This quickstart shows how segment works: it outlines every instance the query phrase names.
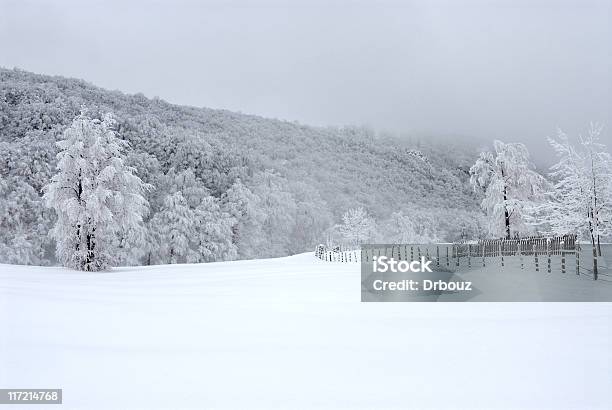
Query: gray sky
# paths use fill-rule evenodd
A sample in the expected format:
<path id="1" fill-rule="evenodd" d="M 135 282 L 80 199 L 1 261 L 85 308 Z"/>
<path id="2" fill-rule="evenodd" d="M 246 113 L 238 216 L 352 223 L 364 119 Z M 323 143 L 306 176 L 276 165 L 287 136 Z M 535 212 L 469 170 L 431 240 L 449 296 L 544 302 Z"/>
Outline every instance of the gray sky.
<path id="1" fill-rule="evenodd" d="M 531 150 L 541 154 L 543 139 L 559 126 L 573 133 L 585 128 L 591 119 L 605 123 L 608 136 L 612 135 L 612 0 L 550 1 L 537 0 L 489 1 L 464 0 L 448 1 L 337 1 L 333 0 L 257 1 L 238 0 L 214 1 L 52 1 L 0 0 L 0 66 L 82 78 L 102 87 L 159 97 L 174 103 L 234 110 L 317 125 L 365 124 L 381 130 L 430 135 L 465 135 L 485 140 L 527 141 Z"/>

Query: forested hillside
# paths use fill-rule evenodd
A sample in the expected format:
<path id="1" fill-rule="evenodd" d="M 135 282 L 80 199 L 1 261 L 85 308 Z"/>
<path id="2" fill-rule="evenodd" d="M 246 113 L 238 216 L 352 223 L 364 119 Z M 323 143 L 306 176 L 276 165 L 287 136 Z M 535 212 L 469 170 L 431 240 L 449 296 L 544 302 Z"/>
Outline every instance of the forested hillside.
<path id="1" fill-rule="evenodd" d="M 345 212 L 363 207 L 363 216 L 372 222 L 371 239 L 388 241 L 407 240 L 406 234 L 411 232 L 414 240 L 457 240 L 462 234 L 477 235 L 483 223 L 478 201 L 469 184 L 469 169 L 475 157 L 475 149 L 414 139 L 397 139 L 382 136 L 363 128 L 321 128 L 226 111 L 173 105 L 159 99 L 105 90 L 80 80 L 39 75 L 17 70 L 0 69 L 0 262 L 41 264 L 53 262 L 53 245 L 47 234 L 57 216 L 42 203 L 43 190 L 56 172 L 57 142 L 80 113 L 99 120 L 108 112 L 114 117 L 113 130 L 119 138 L 130 143 L 125 155 L 126 162 L 144 182 L 152 186 L 145 192 L 150 209 L 140 232 L 132 232 L 119 239 L 122 254 L 117 256 L 117 264 L 137 264 L 208 261 L 285 255 L 312 249 L 318 242 L 347 240 L 340 225 L 351 223 Z"/>

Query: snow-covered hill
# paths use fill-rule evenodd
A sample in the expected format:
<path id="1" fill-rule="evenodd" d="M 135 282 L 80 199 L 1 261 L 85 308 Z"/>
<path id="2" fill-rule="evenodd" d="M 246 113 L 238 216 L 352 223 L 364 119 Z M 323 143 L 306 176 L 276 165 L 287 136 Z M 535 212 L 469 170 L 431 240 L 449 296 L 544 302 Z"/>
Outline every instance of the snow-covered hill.
<path id="1" fill-rule="evenodd" d="M 10 388 L 64 388 L 64 408 L 267 408 L 609 408 L 612 399 L 610 365 L 612 361 L 612 304 L 600 304 L 360 303 L 360 267 L 356 264 L 328 263 L 315 259 L 311 253 L 286 258 L 193 265 L 179 265 L 113 269 L 110 273 L 89 274 L 58 268 L 0 265 L 0 386 Z"/>
<path id="2" fill-rule="evenodd" d="M 56 263 L 48 232 L 55 223 L 57 213 L 47 209 L 40 195 L 55 174 L 70 172 L 68 164 L 58 166 L 57 153 L 71 147 L 84 150 L 84 159 L 94 154 L 87 143 L 56 145 L 73 126 L 88 124 L 101 135 L 113 135 L 128 144 L 113 156 L 120 156 L 150 188 L 143 192 L 150 208 L 143 233 L 149 239 L 123 244 L 130 252 L 117 254 L 119 265 L 142 265 L 172 263 L 169 253 L 180 262 L 193 262 L 231 260 L 236 251 L 239 259 L 286 256 L 310 250 L 328 237 L 329 229 L 340 223 L 346 210 L 362 207 L 377 221 L 382 239 L 394 241 L 386 225 L 397 226 L 397 212 L 418 216 L 438 240 L 457 241 L 465 235 L 477 236 L 485 226 L 479 204 L 481 195 L 474 193 L 469 184 L 469 170 L 477 154 L 476 145 L 437 139 L 412 137 L 399 138 L 360 127 L 315 127 L 222 110 L 179 106 L 156 99 L 106 90 L 78 80 L 0 68 L 0 263 L 43 265 Z M 166 252 L 160 244 L 169 242 L 158 235 L 171 212 L 203 219 L 203 210 L 213 217 L 190 226 L 217 225 L 203 232 L 216 231 L 212 252 L 200 252 L 196 233 L 188 232 L 176 252 Z M 107 117 L 106 126 L 94 126 L 95 121 Z M 232 225 L 231 245 L 226 246 L 229 240 L 228 225 Z"/>

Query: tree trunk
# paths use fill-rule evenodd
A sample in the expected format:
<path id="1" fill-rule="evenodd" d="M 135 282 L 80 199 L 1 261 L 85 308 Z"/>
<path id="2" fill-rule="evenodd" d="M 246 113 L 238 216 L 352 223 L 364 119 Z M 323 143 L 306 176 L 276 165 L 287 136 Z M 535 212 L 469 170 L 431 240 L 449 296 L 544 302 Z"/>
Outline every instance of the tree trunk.
<path id="1" fill-rule="evenodd" d="M 96 270 L 94 266 L 95 260 L 95 226 L 90 233 L 88 231 L 86 238 L 87 247 L 86 266 L 86 271 L 92 271 Z"/>
<path id="2" fill-rule="evenodd" d="M 80 248 L 80 231 L 81 225 L 79 224 L 77 224 L 76 235 L 76 239 L 75 250 L 78 252 Z"/>
<path id="3" fill-rule="evenodd" d="M 503 168 L 502 167 L 501 173 L 504 180 L 503 194 L 504 208 L 505 225 L 506 239 L 510 240 L 511 238 L 510 223 L 510 215 L 507 206 L 507 188 L 505 178 L 505 173 Z"/>
<path id="4" fill-rule="evenodd" d="M 601 246 L 600 241 L 600 236 L 598 233 L 597 240 L 598 256 L 602 256 Z"/>
<path id="5" fill-rule="evenodd" d="M 92 271 L 91 266 L 93 262 L 93 256 L 92 241 L 91 234 L 87 234 L 86 239 L 87 247 L 86 266 L 86 270 L 88 271 Z"/>
<path id="6" fill-rule="evenodd" d="M 77 195 L 77 199 L 79 203 L 80 204 L 82 200 L 81 198 L 83 190 L 81 176 L 81 170 L 79 170 L 78 179 L 78 183 L 76 193 Z M 81 225 L 77 223 L 76 238 L 77 238 L 76 245 L 76 251 L 78 252 L 80 248 L 81 236 Z"/>
<path id="7" fill-rule="evenodd" d="M 594 236 L 595 235 L 591 234 L 592 243 L 593 261 L 593 279 L 596 280 L 598 279 L 598 262 L 597 258 L 598 258 L 596 241 Z"/>
<path id="8" fill-rule="evenodd" d="M 510 217 L 508 212 L 506 208 L 505 213 L 505 219 L 506 235 L 506 239 L 510 240 L 511 239 L 510 222 Z"/>
<path id="9" fill-rule="evenodd" d="M 510 240 L 511 239 L 510 220 L 510 215 L 506 205 L 507 197 L 507 190 L 505 186 L 504 188 L 504 209 L 505 225 L 506 239 Z"/>

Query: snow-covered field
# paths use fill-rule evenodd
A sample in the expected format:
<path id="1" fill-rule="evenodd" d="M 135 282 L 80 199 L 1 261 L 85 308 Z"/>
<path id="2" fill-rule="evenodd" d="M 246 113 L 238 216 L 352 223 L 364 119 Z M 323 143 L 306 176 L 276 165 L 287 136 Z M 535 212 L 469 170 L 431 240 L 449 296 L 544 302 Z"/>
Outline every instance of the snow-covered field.
<path id="1" fill-rule="evenodd" d="M 57 268 L 0 265 L 0 388 L 64 388 L 64 408 L 92 409 L 155 408 L 487 408 L 579 409 L 612 408 L 612 303 L 360 303 L 360 265 L 323 262 L 306 253 L 288 258 L 195 265 L 180 265 L 113 269 L 111 273 L 88 274 Z"/>

